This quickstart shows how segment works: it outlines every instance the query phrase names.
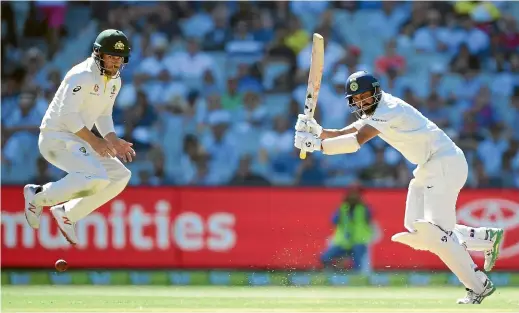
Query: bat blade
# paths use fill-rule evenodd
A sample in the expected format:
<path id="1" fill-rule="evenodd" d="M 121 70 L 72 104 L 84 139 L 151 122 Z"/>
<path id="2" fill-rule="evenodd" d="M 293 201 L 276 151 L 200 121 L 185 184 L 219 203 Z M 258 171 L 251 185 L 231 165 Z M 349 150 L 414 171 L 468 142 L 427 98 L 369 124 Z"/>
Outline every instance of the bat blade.
<path id="1" fill-rule="evenodd" d="M 320 90 L 324 64 L 324 39 L 319 33 L 313 33 L 313 40 L 311 56 L 311 62 L 306 95 L 306 100 L 311 98 L 311 101 L 305 101 L 304 114 L 311 118 L 314 116 L 317 104 L 318 95 Z M 306 151 L 300 151 L 300 158 L 305 160 L 306 156 Z"/>

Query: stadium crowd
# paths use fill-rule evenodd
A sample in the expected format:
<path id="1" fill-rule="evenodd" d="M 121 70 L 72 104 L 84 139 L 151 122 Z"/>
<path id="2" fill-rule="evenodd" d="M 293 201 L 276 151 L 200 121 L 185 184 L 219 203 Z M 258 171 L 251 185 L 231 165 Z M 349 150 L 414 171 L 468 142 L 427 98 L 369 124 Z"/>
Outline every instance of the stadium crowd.
<path id="1" fill-rule="evenodd" d="M 35 1 L 31 2 L 2 2 L 2 184 L 40 183 L 61 178 L 65 174 L 47 163 L 38 152 L 38 126 L 66 71 L 90 55 L 95 35 L 104 28 L 123 29 L 132 44 L 131 60 L 121 73 L 123 86 L 117 98 L 113 116 L 118 134 L 136 145 L 137 159 L 128 166 L 133 171 L 130 185 L 209 185 L 344 186 L 359 180 L 369 187 L 406 187 L 415 168 L 379 138 L 373 140 L 355 154 L 335 156 L 310 155 L 302 162 L 293 146 L 293 126 L 304 101 L 310 63 L 311 35 L 316 31 L 325 37 L 325 67 L 316 118 L 325 128 L 341 128 L 355 120 L 344 100 L 344 84 L 349 73 L 363 69 L 375 72 L 385 91 L 403 98 L 444 129 L 466 153 L 470 168 L 468 187 L 519 187 L 519 2 L 495 1 L 440 2 L 346 1 L 323 1 L 167 2 L 145 1 L 99 2 Z"/>

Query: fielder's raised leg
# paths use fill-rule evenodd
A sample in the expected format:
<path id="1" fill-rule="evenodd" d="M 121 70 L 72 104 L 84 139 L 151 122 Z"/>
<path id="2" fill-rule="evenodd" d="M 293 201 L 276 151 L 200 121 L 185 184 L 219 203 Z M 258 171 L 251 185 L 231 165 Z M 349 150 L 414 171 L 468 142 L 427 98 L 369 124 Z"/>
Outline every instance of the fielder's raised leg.
<path id="1" fill-rule="evenodd" d="M 112 116 L 113 105 L 121 87 L 120 72 L 129 60 L 130 52 L 129 42 L 124 33 L 118 30 L 109 29 L 100 33 L 94 43 L 92 55 L 81 63 L 73 67 L 66 75 L 58 89 L 40 125 L 39 150 L 46 160 L 67 173 L 65 177 L 58 181 L 48 183 L 42 186 L 30 184 L 24 187 L 25 213 L 28 223 L 35 229 L 39 227 L 39 219 L 44 206 L 52 206 L 51 212 L 65 238 L 72 244 L 78 243 L 74 227 L 75 223 L 120 193 L 126 186 L 132 174 L 119 159 L 130 163 L 135 155 L 132 144 L 116 136 Z M 95 124 L 103 138 L 97 137 L 91 130 Z"/>

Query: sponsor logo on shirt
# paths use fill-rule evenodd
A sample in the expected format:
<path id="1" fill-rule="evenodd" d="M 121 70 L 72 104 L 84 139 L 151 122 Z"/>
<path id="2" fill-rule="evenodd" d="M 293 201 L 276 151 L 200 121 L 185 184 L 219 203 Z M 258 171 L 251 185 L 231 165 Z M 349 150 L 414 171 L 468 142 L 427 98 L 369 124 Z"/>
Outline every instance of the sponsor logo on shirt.
<path id="1" fill-rule="evenodd" d="M 387 121 L 388 120 L 384 120 L 375 118 L 372 118 L 370 119 L 376 122 L 386 123 Z"/>

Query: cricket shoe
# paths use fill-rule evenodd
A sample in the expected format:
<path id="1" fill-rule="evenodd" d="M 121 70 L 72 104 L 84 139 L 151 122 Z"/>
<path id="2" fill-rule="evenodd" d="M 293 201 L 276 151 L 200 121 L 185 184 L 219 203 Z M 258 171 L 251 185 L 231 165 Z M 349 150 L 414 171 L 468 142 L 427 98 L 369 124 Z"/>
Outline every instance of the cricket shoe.
<path id="1" fill-rule="evenodd" d="M 75 230 L 75 223 L 69 220 L 69 219 L 66 215 L 63 205 L 59 205 L 51 208 L 50 210 L 54 219 L 55 219 L 61 232 L 66 239 L 70 244 L 74 245 L 78 242 Z"/>
<path id="2" fill-rule="evenodd" d="M 484 251 L 485 257 L 484 270 L 488 272 L 492 269 L 499 255 L 500 246 L 503 238 L 504 230 L 500 228 L 487 228 L 488 239 L 494 243 L 492 249 Z"/>
<path id="3" fill-rule="evenodd" d="M 488 277 L 481 271 L 477 270 L 476 274 L 484 280 L 484 288 L 483 292 L 479 294 L 470 289 L 466 288 L 467 293 L 465 297 L 457 300 L 457 304 L 480 304 L 487 297 L 493 294 L 496 289 L 494 285 Z"/>
<path id="4" fill-rule="evenodd" d="M 43 206 L 36 206 L 32 203 L 37 192 L 37 190 L 42 187 L 37 185 L 29 184 L 24 186 L 23 192 L 25 200 L 25 206 L 24 210 L 25 216 L 29 225 L 34 229 L 38 229 L 40 224 L 40 217 L 43 210 Z"/>

